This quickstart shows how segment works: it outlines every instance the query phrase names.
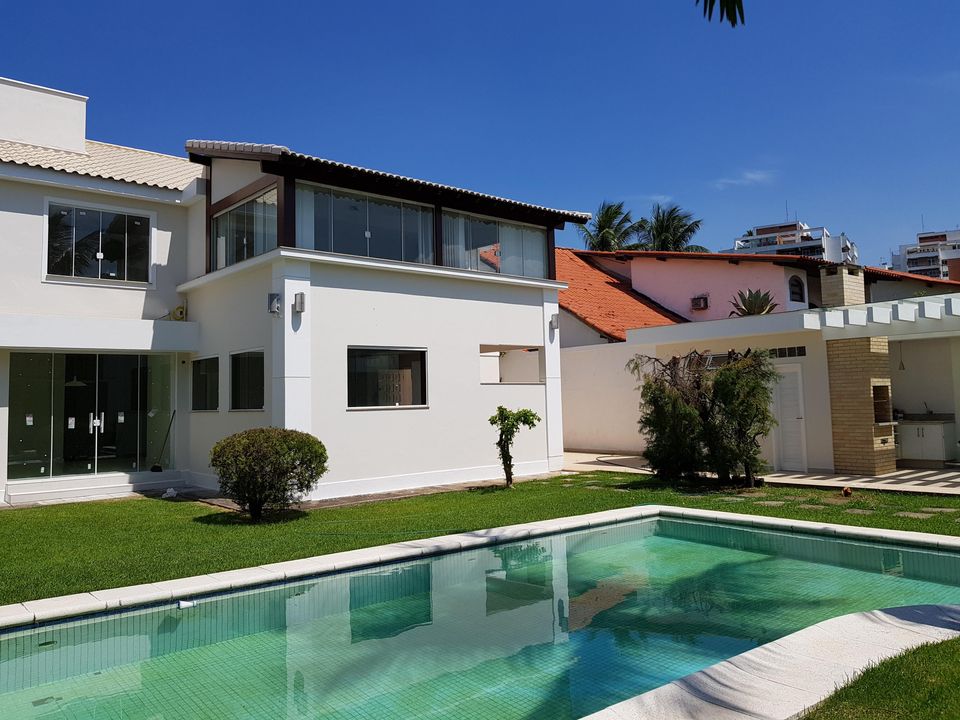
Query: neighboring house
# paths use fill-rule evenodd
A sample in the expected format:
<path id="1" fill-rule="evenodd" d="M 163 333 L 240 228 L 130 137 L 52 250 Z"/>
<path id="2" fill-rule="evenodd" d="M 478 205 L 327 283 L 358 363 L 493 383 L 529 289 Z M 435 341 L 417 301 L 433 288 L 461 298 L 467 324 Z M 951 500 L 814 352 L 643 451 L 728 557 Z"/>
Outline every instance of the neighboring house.
<path id="1" fill-rule="evenodd" d="M 766 460 L 775 470 L 876 475 L 892 472 L 899 467 L 941 468 L 957 459 L 956 417 L 960 411 L 960 293 L 865 303 L 866 295 L 861 276 L 842 266 L 835 275 L 824 277 L 824 291 L 840 296 L 842 307 L 629 331 L 627 343 L 634 351 L 664 359 L 693 350 L 722 356 L 730 349 L 764 348 L 773 353 L 781 379 L 775 391 L 774 409 L 778 424 L 763 449 Z"/>
<path id="2" fill-rule="evenodd" d="M 564 423 L 566 449 L 618 452 L 639 452 L 645 445 L 636 428 L 639 398 L 635 390 L 637 381 L 623 369 L 638 350 L 619 341 L 632 330 L 679 325 L 687 320 L 684 337 L 695 337 L 702 322 L 727 319 L 731 310 L 730 301 L 738 290 L 757 289 L 769 291 L 778 304 L 774 315 L 845 304 L 844 284 L 835 282 L 837 276 L 859 286 L 867 301 L 885 301 L 926 296 L 960 290 L 960 284 L 878 268 L 842 265 L 808 257 L 631 251 L 597 252 L 557 248 L 557 277 L 569 285 L 560 295 Z"/>
<path id="3" fill-rule="evenodd" d="M 787 222 L 753 227 L 747 234 L 736 239 L 733 248 L 725 252 L 738 253 L 802 256 L 826 260 L 832 262 L 857 264 L 859 260 L 857 245 L 843 233 L 838 236 L 832 236 L 825 227 L 811 227 L 800 221 Z"/>
<path id="4" fill-rule="evenodd" d="M 960 230 L 952 231 L 924 232 L 917 234 L 915 244 L 901 245 L 898 253 L 892 253 L 891 266 L 896 270 L 943 279 L 951 277 L 960 280 Z"/>
<path id="5" fill-rule="evenodd" d="M 554 279 L 553 233 L 567 221 L 582 223 L 590 217 L 303 155 L 281 146 L 207 141 L 188 141 L 189 160 L 86 140 L 84 97 L 0 79 L 0 236 L 4 238 L 0 308 L 0 486 L 8 502 L 113 494 L 185 484 L 215 485 L 208 460 L 211 444 L 233 431 L 268 425 L 300 429 L 321 437 L 330 452 L 330 470 L 312 497 L 319 498 L 499 477 L 501 471 L 488 418 L 499 405 L 533 408 L 544 422 L 518 437 L 515 454 L 518 475 L 558 470 L 563 462 L 557 294 L 564 286 Z"/>

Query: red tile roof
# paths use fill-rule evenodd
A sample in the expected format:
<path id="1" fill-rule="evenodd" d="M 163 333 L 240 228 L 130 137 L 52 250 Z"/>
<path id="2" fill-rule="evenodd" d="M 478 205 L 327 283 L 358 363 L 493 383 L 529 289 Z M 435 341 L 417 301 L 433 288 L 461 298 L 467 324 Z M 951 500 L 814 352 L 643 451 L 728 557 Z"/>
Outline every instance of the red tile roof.
<path id="1" fill-rule="evenodd" d="M 577 252 L 568 248 L 557 248 L 555 254 L 557 279 L 567 283 L 569 287 L 559 293 L 559 302 L 561 307 L 601 334 L 617 341 L 626 341 L 626 330 L 640 328 L 675 324 L 687 321 L 683 317 L 663 307 L 644 295 L 633 290 L 631 284 L 602 270 L 590 262 L 588 253 Z"/>
<path id="2" fill-rule="evenodd" d="M 936 278 L 918 274 L 892 270 L 877 267 L 865 266 L 864 271 L 865 278 L 868 280 L 913 280 L 930 284 L 931 286 L 936 285 L 949 286 L 955 288 L 960 285 L 960 281 Z"/>
<path id="3" fill-rule="evenodd" d="M 781 254 L 723 253 L 696 252 L 660 251 L 603 251 L 577 250 L 578 254 L 582 256 L 588 256 L 611 257 L 615 259 L 628 260 L 633 258 L 667 260 L 674 259 L 737 262 L 765 262 L 798 267 L 816 268 L 837 264 L 832 262 L 818 258 L 806 256 Z"/>

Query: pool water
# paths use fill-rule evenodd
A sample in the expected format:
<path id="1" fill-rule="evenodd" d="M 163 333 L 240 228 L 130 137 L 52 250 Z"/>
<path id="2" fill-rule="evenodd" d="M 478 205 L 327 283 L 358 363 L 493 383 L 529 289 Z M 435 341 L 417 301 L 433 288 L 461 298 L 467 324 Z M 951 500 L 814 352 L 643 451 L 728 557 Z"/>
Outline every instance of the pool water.
<path id="1" fill-rule="evenodd" d="M 658 518 L 596 528 L 206 598 L 184 611 L 170 604 L 0 634 L 0 717 L 86 720 L 194 718 L 476 719 L 578 718 L 825 619 L 850 612 L 921 603 L 960 603 L 960 555 L 715 524 Z"/>

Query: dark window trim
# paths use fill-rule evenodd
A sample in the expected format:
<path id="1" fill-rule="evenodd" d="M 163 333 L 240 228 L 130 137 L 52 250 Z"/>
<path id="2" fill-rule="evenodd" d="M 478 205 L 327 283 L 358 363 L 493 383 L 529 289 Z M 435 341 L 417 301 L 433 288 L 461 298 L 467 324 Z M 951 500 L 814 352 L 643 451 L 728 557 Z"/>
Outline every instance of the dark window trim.
<path id="1" fill-rule="evenodd" d="M 345 408 L 348 412 L 363 411 L 398 410 L 417 410 L 429 409 L 430 405 L 429 384 L 429 369 L 428 348 L 424 346 L 392 346 L 370 345 L 348 345 L 346 355 L 347 361 L 345 369 L 345 388 L 346 392 L 345 403 Z M 424 384 L 423 390 L 424 404 L 398 405 L 350 406 L 349 389 L 350 377 L 349 354 L 351 350 L 368 350 L 406 352 L 419 352 L 423 354 L 424 372 L 423 370 Z"/>
<path id="2" fill-rule="evenodd" d="M 209 355 L 191 359 L 190 374 L 190 394 L 191 412 L 219 412 L 220 408 L 220 378 L 221 374 L 220 369 L 220 355 Z M 195 402 L 196 398 L 195 391 L 195 379 L 194 370 L 196 363 L 210 360 L 216 360 L 217 368 L 216 403 L 216 407 L 210 408 L 199 408 L 195 407 Z"/>

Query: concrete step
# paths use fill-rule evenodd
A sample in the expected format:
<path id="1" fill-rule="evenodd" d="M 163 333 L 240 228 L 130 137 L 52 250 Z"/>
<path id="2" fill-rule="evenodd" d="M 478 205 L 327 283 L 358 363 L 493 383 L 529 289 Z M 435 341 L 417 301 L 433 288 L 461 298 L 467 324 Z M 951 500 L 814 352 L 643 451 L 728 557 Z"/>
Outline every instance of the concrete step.
<path id="1" fill-rule="evenodd" d="M 76 476 L 8 481 L 5 490 L 5 501 L 12 505 L 16 505 L 82 498 L 86 499 L 120 497 L 141 492 L 163 490 L 169 487 L 182 488 L 186 483 L 180 472 L 175 470 L 156 473 L 147 472 Z"/>

